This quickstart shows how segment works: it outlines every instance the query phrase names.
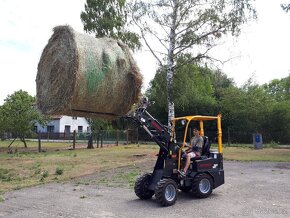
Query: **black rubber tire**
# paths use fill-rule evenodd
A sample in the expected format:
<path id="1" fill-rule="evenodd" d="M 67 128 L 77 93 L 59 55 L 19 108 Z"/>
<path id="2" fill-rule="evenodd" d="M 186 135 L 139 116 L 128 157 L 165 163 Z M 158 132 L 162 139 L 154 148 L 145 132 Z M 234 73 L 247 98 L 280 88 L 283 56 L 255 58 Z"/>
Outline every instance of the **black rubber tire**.
<path id="1" fill-rule="evenodd" d="M 198 198 L 204 198 L 208 197 L 212 193 L 213 187 L 213 180 L 211 176 L 205 173 L 203 173 L 196 175 L 194 178 L 192 188 L 192 192 L 191 190 L 192 195 Z M 207 189 L 202 191 L 200 186 L 201 182 L 207 183 L 208 187 L 206 188 L 204 189 Z"/>
<path id="2" fill-rule="evenodd" d="M 149 183 L 152 176 L 152 174 L 150 173 L 148 173 L 141 176 L 136 180 L 134 188 L 135 192 L 135 193 L 140 199 L 144 200 L 152 198 L 153 194 L 154 196 L 154 191 L 148 189 Z"/>
<path id="3" fill-rule="evenodd" d="M 177 199 L 177 185 L 175 181 L 171 179 L 168 179 L 164 178 L 166 179 L 161 179 L 157 184 L 157 186 L 155 190 L 155 196 L 157 201 L 163 206 L 169 206 L 174 205 Z M 172 193 L 168 195 L 168 190 L 171 190 Z M 167 189 L 167 193 L 166 191 Z"/>

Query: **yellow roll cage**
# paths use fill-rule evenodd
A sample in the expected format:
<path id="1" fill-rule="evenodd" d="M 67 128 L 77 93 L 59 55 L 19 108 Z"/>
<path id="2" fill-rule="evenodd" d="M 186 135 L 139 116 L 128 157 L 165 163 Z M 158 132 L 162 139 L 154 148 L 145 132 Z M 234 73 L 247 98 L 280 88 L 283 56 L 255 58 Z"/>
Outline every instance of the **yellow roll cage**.
<path id="1" fill-rule="evenodd" d="M 178 161 L 178 170 L 180 170 L 181 154 L 182 151 L 186 144 L 186 140 L 187 136 L 188 128 L 191 121 L 199 121 L 200 129 L 200 135 L 203 136 L 204 136 L 204 121 L 209 121 L 216 120 L 217 124 L 217 128 L 218 144 L 218 151 L 221 155 L 223 151 L 222 148 L 222 136 L 221 119 L 221 115 L 219 114 L 216 116 L 204 116 L 200 115 L 192 116 L 187 116 L 175 118 L 172 119 L 172 123 L 171 138 L 172 140 L 176 137 L 174 136 L 175 132 L 175 127 L 176 121 L 186 120 L 187 121 L 185 129 L 183 141 L 182 145 L 182 149 L 179 150 Z"/>

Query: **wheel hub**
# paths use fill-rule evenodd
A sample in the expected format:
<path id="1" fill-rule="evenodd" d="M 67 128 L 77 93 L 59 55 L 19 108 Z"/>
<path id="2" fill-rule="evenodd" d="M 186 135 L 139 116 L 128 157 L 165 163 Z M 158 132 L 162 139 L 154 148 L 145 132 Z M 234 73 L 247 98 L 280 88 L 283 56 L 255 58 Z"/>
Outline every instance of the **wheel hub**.
<path id="1" fill-rule="evenodd" d="M 166 185 L 165 192 L 165 197 L 167 201 L 171 201 L 174 200 L 174 199 L 176 195 L 176 189 L 174 185 L 170 184 L 167 186 Z"/>
<path id="2" fill-rule="evenodd" d="M 211 185 L 209 180 L 205 178 L 204 178 L 200 181 L 199 185 L 199 189 L 201 193 L 206 194 L 210 191 L 210 189 Z"/>

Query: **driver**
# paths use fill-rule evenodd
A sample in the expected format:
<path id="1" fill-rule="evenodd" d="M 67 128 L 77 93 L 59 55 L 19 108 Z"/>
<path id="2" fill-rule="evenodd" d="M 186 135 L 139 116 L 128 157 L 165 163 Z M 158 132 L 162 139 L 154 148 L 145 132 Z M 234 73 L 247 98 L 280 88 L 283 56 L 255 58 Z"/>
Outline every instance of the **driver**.
<path id="1" fill-rule="evenodd" d="M 184 169 L 181 170 L 181 175 L 185 177 L 186 175 L 187 170 L 189 167 L 190 163 L 190 159 L 197 156 L 200 156 L 202 151 L 203 142 L 203 138 L 204 137 L 200 136 L 200 132 L 199 129 L 195 128 L 193 130 L 194 137 L 191 140 L 190 145 L 191 145 L 190 149 L 189 149 L 181 156 L 186 157 L 186 163 Z"/>

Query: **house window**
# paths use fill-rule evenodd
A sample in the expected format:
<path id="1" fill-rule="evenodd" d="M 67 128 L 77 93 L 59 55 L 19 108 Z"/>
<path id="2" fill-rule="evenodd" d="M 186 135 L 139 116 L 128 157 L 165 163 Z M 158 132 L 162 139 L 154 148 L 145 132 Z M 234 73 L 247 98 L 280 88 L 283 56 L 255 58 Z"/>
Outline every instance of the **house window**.
<path id="1" fill-rule="evenodd" d="M 83 126 L 78 126 L 78 132 L 81 132 L 79 133 L 83 132 Z"/>
<path id="2" fill-rule="evenodd" d="M 65 133 L 70 133 L 70 125 L 65 125 Z"/>
<path id="3" fill-rule="evenodd" d="M 47 132 L 54 132 L 54 126 L 52 125 L 48 126 L 47 127 Z"/>
<path id="4" fill-rule="evenodd" d="M 38 128 L 39 127 L 35 126 L 33 127 L 33 131 L 37 133 L 38 132 Z"/>
<path id="5" fill-rule="evenodd" d="M 77 120 L 77 117 L 72 117 L 73 120 Z"/>

